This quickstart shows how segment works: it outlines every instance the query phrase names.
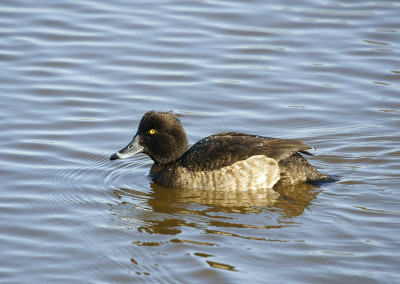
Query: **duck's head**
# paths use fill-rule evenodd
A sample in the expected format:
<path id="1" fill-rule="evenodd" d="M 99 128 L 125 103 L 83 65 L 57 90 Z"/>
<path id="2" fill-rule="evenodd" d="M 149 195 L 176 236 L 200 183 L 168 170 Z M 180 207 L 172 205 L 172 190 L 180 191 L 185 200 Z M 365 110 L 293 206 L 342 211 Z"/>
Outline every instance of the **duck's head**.
<path id="1" fill-rule="evenodd" d="M 145 113 L 140 122 L 137 132 L 130 143 L 124 148 L 118 152 L 111 155 L 110 160 L 123 159 L 130 157 L 138 153 L 146 153 L 155 163 L 164 164 L 172 162 L 176 160 L 184 154 L 188 149 L 188 140 L 184 129 L 179 119 L 180 115 L 169 112 L 162 112 L 150 111 Z"/>

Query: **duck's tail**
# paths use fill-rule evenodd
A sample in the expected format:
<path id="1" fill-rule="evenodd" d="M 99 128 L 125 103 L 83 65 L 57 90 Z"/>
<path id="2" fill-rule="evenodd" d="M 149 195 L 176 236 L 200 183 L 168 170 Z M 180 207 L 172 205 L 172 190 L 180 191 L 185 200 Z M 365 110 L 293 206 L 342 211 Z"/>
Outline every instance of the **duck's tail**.
<path id="1" fill-rule="evenodd" d="M 335 178 L 329 175 L 320 172 L 306 160 L 303 156 L 297 153 L 283 160 L 279 161 L 280 173 L 281 177 L 279 181 L 280 184 L 294 184 L 304 182 L 306 182 L 314 184 L 318 184 L 326 182 L 330 182 L 335 181 Z"/>

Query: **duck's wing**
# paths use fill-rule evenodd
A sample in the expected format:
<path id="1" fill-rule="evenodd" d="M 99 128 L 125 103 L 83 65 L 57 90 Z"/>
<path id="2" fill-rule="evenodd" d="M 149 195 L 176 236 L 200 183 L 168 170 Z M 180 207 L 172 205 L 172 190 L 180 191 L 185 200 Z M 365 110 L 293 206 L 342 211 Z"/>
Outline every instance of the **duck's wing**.
<path id="1" fill-rule="evenodd" d="M 185 167 L 192 170 L 216 170 L 223 167 L 231 165 L 236 162 L 245 160 L 254 155 L 264 155 L 274 159 L 278 162 L 298 152 L 312 155 L 306 151 L 313 148 L 302 142 L 297 140 L 269 138 L 265 137 L 233 132 L 226 132 L 209 136 L 199 141 L 190 148 L 179 160 L 180 164 Z"/>

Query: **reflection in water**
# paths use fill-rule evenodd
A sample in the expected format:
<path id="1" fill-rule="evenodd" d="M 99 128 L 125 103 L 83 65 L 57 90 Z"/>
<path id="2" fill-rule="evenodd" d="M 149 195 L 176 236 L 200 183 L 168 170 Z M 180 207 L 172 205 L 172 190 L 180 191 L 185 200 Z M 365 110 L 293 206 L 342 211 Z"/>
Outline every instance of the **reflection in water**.
<path id="1" fill-rule="evenodd" d="M 152 190 L 148 193 L 124 188 L 113 190 L 119 201 L 111 205 L 111 212 L 115 217 L 112 221 L 113 225 L 126 230 L 132 230 L 132 244 L 135 248 L 130 258 L 136 261 L 135 269 L 146 270 L 155 268 L 151 265 L 141 265 L 141 251 L 146 254 L 145 259 L 149 258 L 148 249 L 153 247 L 155 255 L 155 265 L 159 268 L 158 260 L 161 255 L 173 259 L 182 257 L 174 254 L 183 250 L 200 260 L 210 268 L 235 272 L 240 271 L 233 263 L 228 264 L 229 260 L 218 257 L 212 254 L 213 249 L 223 249 L 233 239 L 274 242 L 286 242 L 286 240 L 272 238 L 268 230 L 298 225 L 298 222 L 293 222 L 293 218 L 302 215 L 319 193 L 316 186 L 305 184 L 281 188 L 275 191 L 270 189 L 234 192 L 220 191 L 206 191 L 165 188 L 151 183 Z"/>
<path id="2" fill-rule="evenodd" d="M 209 267 L 215 268 L 227 270 L 233 271 L 237 271 L 234 266 L 229 265 L 225 264 L 212 261 L 205 261 L 211 266 Z"/>
<path id="3" fill-rule="evenodd" d="M 169 205 L 167 208 L 159 207 L 160 203 L 165 204 L 197 204 L 214 207 L 214 210 L 228 212 L 244 212 L 254 207 L 263 207 L 271 205 L 276 201 L 280 194 L 271 189 L 266 189 L 242 191 L 229 191 L 207 190 L 185 189 L 171 189 L 163 187 L 153 183 L 151 186 L 153 190 L 151 196 L 149 203 L 155 211 L 167 210 L 169 213 Z"/>
<path id="4" fill-rule="evenodd" d="M 181 232 L 180 227 L 198 227 L 200 222 L 193 222 L 182 217 L 187 216 L 201 216 L 204 223 L 210 224 L 216 227 L 239 227 L 272 228 L 285 226 L 285 220 L 300 216 L 316 197 L 319 193 L 316 186 L 304 184 L 283 187 L 276 190 L 270 189 L 231 192 L 227 191 L 203 191 L 187 189 L 172 189 L 166 188 L 151 183 L 152 191 L 148 194 L 131 189 L 120 188 L 114 191 L 115 195 L 121 200 L 115 204 L 111 205 L 111 212 L 118 217 L 121 226 L 129 228 L 135 227 L 141 232 L 176 235 Z M 256 225 L 242 224 L 235 215 L 235 224 L 232 223 L 233 214 L 260 214 L 260 213 L 269 214 L 268 218 L 279 219 L 279 225 L 260 224 Z"/>

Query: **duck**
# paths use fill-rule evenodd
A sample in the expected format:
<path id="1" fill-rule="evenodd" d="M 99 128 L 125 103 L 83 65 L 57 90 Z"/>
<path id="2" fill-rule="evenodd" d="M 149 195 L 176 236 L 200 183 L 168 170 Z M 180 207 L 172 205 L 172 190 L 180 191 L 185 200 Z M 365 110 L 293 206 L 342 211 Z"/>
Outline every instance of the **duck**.
<path id="1" fill-rule="evenodd" d="M 298 140 L 274 138 L 236 132 L 224 132 L 211 135 L 202 139 L 190 147 L 186 133 L 181 122 L 182 115 L 171 112 L 158 112 L 153 110 L 145 113 L 141 119 L 136 134 L 126 147 L 110 156 L 110 160 L 125 159 L 142 152 L 153 160 L 149 175 L 155 183 L 164 187 L 205 190 L 237 190 L 241 191 L 254 189 L 271 188 L 307 182 L 307 183 L 329 181 L 329 175 L 320 172 L 308 162 L 304 156 L 313 156 L 309 151 L 316 149 Z"/>

